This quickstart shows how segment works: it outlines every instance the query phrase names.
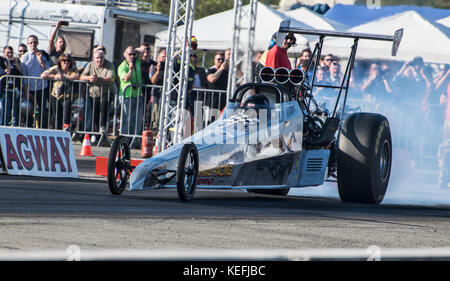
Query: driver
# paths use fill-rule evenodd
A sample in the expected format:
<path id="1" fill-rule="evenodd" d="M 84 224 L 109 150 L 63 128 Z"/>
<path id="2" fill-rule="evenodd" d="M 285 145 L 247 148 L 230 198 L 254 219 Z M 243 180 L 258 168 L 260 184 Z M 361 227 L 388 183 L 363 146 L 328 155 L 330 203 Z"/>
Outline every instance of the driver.
<path id="1" fill-rule="evenodd" d="M 264 95 L 259 93 L 255 93 L 246 98 L 245 103 L 244 101 L 243 108 L 246 110 L 253 109 L 252 111 L 256 113 L 256 118 L 260 119 L 259 118 L 259 110 L 261 109 L 265 109 L 267 115 L 267 110 L 271 109 L 270 108 L 270 102 L 268 98 Z"/>

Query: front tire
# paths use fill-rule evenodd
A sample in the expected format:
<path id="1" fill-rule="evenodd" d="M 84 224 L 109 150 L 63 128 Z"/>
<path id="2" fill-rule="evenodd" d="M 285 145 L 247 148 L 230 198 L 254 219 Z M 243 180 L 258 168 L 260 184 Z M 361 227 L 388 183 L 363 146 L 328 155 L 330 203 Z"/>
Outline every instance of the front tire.
<path id="1" fill-rule="evenodd" d="M 385 195 L 389 181 L 392 159 L 392 144 L 390 128 L 388 120 L 383 116 L 379 114 L 369 113 L 356 113 L 349 116 L 345 122 L 339 137 L 337 160 L 337 167 L 338 187 L 339 195 L 342 201 L 349 202 L 376 204 L 381 203 Z"/>
<path id="2" fill-rule="evenodd" d="M 130 149 L 127 138 L 122 136 L 118 136 L 114 141 L 110 150 L 108 158 L 107 175 L 108 181 L 108 185 L 111 193 L 115 195 L 120 195 L 125 190 L 127 183 L 129 175 L 130 169 Z"/>
<path id="3" fill-rule="evenodd" d="M 194 194 L 196 190 L 197 183 L 197 179 L 199 168 L 199 158 L 197 149 L 194 143 L 185 143 L 181 151 L 178 163 L 176 177 L 177 192 L 181 201 L 188 201 L 192 199 Z"/>

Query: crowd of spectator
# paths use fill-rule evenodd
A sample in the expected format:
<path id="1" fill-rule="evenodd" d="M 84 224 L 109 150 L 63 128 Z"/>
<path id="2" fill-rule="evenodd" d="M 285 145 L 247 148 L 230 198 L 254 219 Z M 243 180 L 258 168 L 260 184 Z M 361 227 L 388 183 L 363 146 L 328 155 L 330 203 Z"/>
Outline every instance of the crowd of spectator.
<path id="1" fill-rule="evenodd" d="M 66 45 L 65 38 L 57 35 L 62 22 L 58 22 L 54 30 L 51 34 L 47 50 L 39 49 L 39 38 L 31 34 L 27 39 L 27 44 L 19 44 L 17 57 L 12 46 L 5 46 L 0 61 L 0 76 L 7 75 L 34 77 L 39 77 L 44 79 L 22 79 L 9 78 L 1 80 L 0 111 L 0 125 L 34 127 L 67 130 L 74 130 L 73 107 L 75 100 L 85 103 L 78 117 L 80 121 L 75 131 L 97 132 L 101 136 L 116 130 L 108 123 L 112 116 L 120 116 L 119 126 L 121 135 L 140 135 L 144 129 L 151 129 L 156 135 L 160 124 L 161 96 L 166 60 L 166 50 L 160 50 L 154 61 L 151 57 L 149 44 L 126 47 L 123 56 L 123 60 L 115 70 L 114 64 L 106 59 L 107 49 L 102 45 L 93 46 L 92 60 L 78 68 L 70 54 L 65 53 Z M 379 61 L 356 61 L 350 82 L 351 97 L 359 98 L 374 109 L 377 104 L 390 102 L 404 104 L 408 109 L 416 108 L 433 123 L 440 124 L 446 122 L 446 128 L 450 126 L 450 101 L 448 90 L 450 72 L 448 64 L 442 69 L 433 68 L 419 57 L 403 63 Z M 185 108 L 194 116 L 195 101 L 203 101 L 202 113 L 208 117 L 204 124 L 212 123 L 217 116 L 209 114 L 214 110 L 219 113 L 226 106 L 226 91 L 228 83 L 231 49 L 215 52 L 213 66 L 206 69 L 198 65 L 199 59 L 196 52 L 199 43 L 194 35 L 190 40 L 191 54 L 188 75 L 188 90 Z M 315 85 L 341 86 L 343 71 L 339 58 L 329 53 L 319 59 L 317 66 L 314 58 L 310 64 L 312 53 L 310 49 L 302 50 L 292 66 L 287 58 L 287 51 L 296 41 L 293 34 L 287 34 L 282 41 L 276 32 L 267 51 L 256 53 L 254 68 L 267 65 L 275 67 L 280 65 L 290 68 L 298 68 L 307 72 L 309 77 L 316 71 Z M 313 94 L 316 99 L 335 97 L 337 90 L 330 87 L 315 87 Z M 176 103 L 178 93 L 174 92 L 171 97 L 171 104 Z M 113 105 L 117 97 L 120 110 L 113 111 Z M 221 90 L 220 94 L 200 90 L 197 89 Z M 180 61 L 174 60 L 175 72 L 179 67 Z M 446 114 L 441 110 L 447 105 Z M 280 40 L 280 47 L 275 43 Z M 86 83 L 74 82 L 80 80 Z"/>
<path id="2" fill-rule="evenodd" d="M 356 61 L 350 81 L 349 98 L 356 99 L 364 111 L 381 113 L 387 116 L 395 133 L 395 146 L 410 151 L 411 165 L 418 168 L 433 167 L 433 163 L 426 160 L 438 155 L 441 169 L 440 185 L 445 189 L 450 181 L 450 66 L 446 64 L 436 65 L 426 64 L 420 56 L 404 62 L 365 60 Z M 315 66 L 316 72 L 315 85 L 335 86 L 339 87 L 342 83 L 343 71 L 340 59 L 332 54 L 327 54 L 319 59 L 317 68 L 314 64 L 307 70 L 310 77 Z M 313 96 L 320 105 L 329 101 L 328 106 L 334 103 L 338 89 L 327 87 L 314 87 Z M 311 55 L 311 51 L 307 49 L 301 52 L 296 66 L 306 72 L 307 61 Z M 347 102 L 350 107 L 353 102 Z"/>
<path id="3" fill-rule="evenodd" d="M 127 46 L 124 51 L 122 60 L 116 69 L 112 63 L 106 59 L 107 49 L 101 44 L 92 47 L 92 61 L 77 64 L 72 56 L 66 52 L 65 38 L 57 34 L 63 23 L 58 22 L 50 37 L 47 50 L 39 49 L 39 38 L 35 35 L 28 36 L 26 44 L 18 44 L 16 56 L 12 46 L 3 47 L 0 59 L 0 125 L 44 128 L 71 131 L 96 133 L 100 136 L 118 132 L 127 135 L 140 135 L 144 129 L 152 130 L 155 136 L 158 132 L 160 124 L 161 97 L 166 61 L 166 49 L 161 49 L 154 61 L 151 57 L 149 45 Z M 356 60 L 350 81 L 350 98 L 362 100 L 362 107 L 368 111 L 381 111 L 387 115 L 386 107 L 397 115 L 390 116 L 393 123 L 409 124 L 407 139 L 414 139 L 411 149 L 415 151 L 429 150 L 432 154 L 440 143 L 441 178 L 450 178 L 450 170 L 446 171 L 443 167 L 450 167 L 450 66 L 446 64 L 426 64 L 420 56 L 406 62 L 363 60 Z M 302 50 L 292 65 L 286 53 L 291 46 L 295 46 L 296 40 L 294 34 L 287 34 L 282 38 L 275 32 L 266 52 L 256 52 L 252 72 L 257 73 L 263 66 L 297 68 L 307 73 L 309 78 L 316 71 L 315 84 L 332 87 L 315 87 L 312 94 L 318 102 L 336 97 L 337 87 L 341 86 L 345 69 L 338 57 L 330 53 L 320 57 L 317 64 L 309 48 Z M 214 53 L 213 65 L 206 69 L 200 66 L 197 53 L 198 41 L 193 35 L 190 42 L 191 54 L 188 75 L 188 87 L 186 99 L 186 109 L 194 116 L 195 102 L 201 100 L 204 125 L 213 122 L 226 105 L 228 81 L 230 66 L 231 48 Z M 178 96 L 176 91 L 171 93 L 170 100 L 171 105 L 176 104 Z M 116 128 L 112 127 L 112 117 L 121 117 Z M 180 61 L 174 60 L 174 70 L 179 71 Z M 408 120 L 397 121 L 399 115 Z M 74 120 L 75 107 L 79 113 Z M 421 128 L 421 133 L 417 133 L 417 128 Z"/>
<path id="4" fill-rule="evenodd" d="M 35 35 L 28 36 L 26 45 L 22 43 L 17 48 L 18 54 L 14 57 L 14 47 L 5 45 L 0 62 L 0 76 L 7 75 L 16 77 L 7 77 L 1 80 L 0 97 L 0 125 L 30 127 L 95 133 L 99 136 L 114 132 L 110 121 L 113 116 L 121 116 L 117 130 L 121 135 L 140 135 L 144 129 L 151 129 L 155 136 L 159 130 L 161 103 L 161 96 L 166 60 L 166 50 L 160 50 L 155 61 L 151 57 L 149 45 L 127 46 L 124 51 L 123 58 L 116 69 L 112 63 L 106 59 L 107 49 L 102 45 L 95 45 L 92 49 L 92 61 L 84 63 L 76 61 L 70 54 L 66 53 L 66 40 L 57 33 L 63 24 L 60 20 L 51 34 L 47 50 L 39 49 L 39 38 Z M 199 66 L 197 53 L 198 40 L 192 35 L 186 107 L 193 116 L 195 101 L 203 101 L 203 110 L 214 108 L 220 112 L 226 105 L 226 93 L 208 93 L 203 90 L 208 89 L 225 91 L 227 89 L 230 54 L 230 49 L 218 52 L 215 57 L 214 65 L 207 69 Z M 176 103 L 178 93 L 172 94 L 170 103 Z M 175 71 L 179 70 L 180 60 L 174 62 Z M 113 109 L 115 100 L 119 101 L 117 109 Z M 75 107 L 78 119 L 74 120 Z M 214 121 L 214 115 L 208 122 Z"/>

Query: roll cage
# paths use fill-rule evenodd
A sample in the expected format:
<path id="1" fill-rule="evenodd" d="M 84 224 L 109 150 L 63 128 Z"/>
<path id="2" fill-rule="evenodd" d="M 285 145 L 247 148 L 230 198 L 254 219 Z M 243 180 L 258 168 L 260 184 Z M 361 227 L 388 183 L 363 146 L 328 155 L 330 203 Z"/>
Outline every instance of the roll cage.
<path id="1" fill-rule="evenodd" d="M 316 44 L 306 68 L 305 75 L 307 76 L 315 57 L 315 61 L 314 65 L 319 65 L 319 62 L 321 55 L 325 37 L 330 37 L 353 38 L 354 40 L 350 53 L 347 65 L 343 76 L 339 86 L 316 84 L 316 74 L 317 68 L 314 66 L 312 77 L 308 77 L 302 85 L 303 89 L 303 93 L 300 98 L 307 99 L 303 101 L 306 106 L 306 110 L 309 111 L 311 101 L 315 103 L 312 94 L 315 87 L 319 87 L 335 89 L 339 90 L 331 117 L 336 117 L 338 106 L 343 94 L 342 105 L 341 107 L 342 111 L 340 116 L 343 116 L 347 99 L 350 79 L 355 60 L 359 39 L 385 41 L 389 41 L 393 42 L 391 53 L 392 56 L 396 56 L 403 34 L 403 29 L 400 29 L 395 32 L 393 36 L 372 34 L 349 32 L 343 32 L 324 30 L 296 28 L 298 27 L 290 27 L 290 20 L 286 20 L 280 23 L 279 32 L 284 33 L 291 33 L 298 34 L 319 36 L 319 40 Z M 309 85 L 308 82 L 309 78 L 311 78 Z"/>

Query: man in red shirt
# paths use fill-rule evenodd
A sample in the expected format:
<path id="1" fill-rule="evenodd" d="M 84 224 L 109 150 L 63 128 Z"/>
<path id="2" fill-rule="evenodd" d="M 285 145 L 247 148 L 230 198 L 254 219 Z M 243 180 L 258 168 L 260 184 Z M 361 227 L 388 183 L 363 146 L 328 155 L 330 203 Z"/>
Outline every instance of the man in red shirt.
<path id="1" fill-rule="evenodd" d="M 275 68 L 284 67 L 288 68 L 290 70 L 292 69 L 290 60 L 288 56 L 287 51 L 290 47 L 296 45 L 296 39 L 293 33 L 288 33 L 284 38 L 283 42 L 280 44 L 278 43 L 270 49 L 267 55 L 265 67 L 271 67 Z M 283 34 L 279 33 L 278 37 Z"/>

